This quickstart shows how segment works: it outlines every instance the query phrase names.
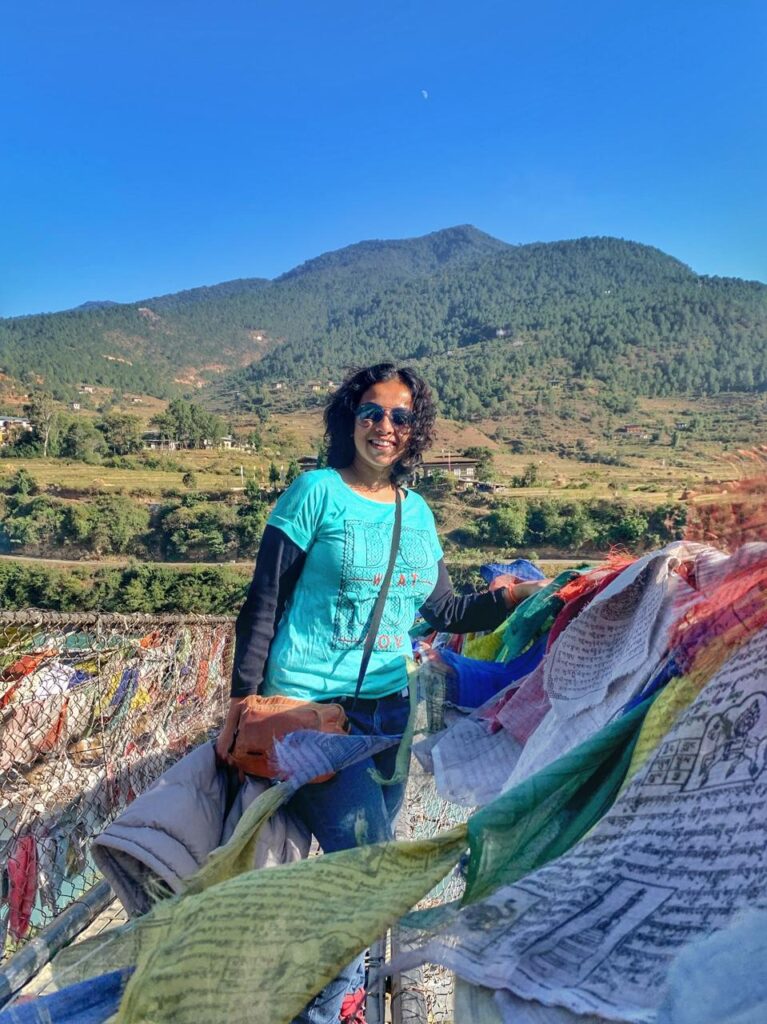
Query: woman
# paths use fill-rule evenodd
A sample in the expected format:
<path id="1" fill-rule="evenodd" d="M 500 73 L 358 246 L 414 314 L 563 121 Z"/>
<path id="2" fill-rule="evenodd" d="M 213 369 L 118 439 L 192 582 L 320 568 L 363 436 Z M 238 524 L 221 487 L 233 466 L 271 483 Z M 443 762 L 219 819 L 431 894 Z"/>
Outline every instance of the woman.
<path id="1" fill-rule="evenodd" d="M 417 466 L 433 438 L 435 410 L 428 387 L 414 371 L 385 362 L 353 373 L 329 399 L 325 412 L 328 467 L 303 474 L 283 493 L 271 513 L 263 536 L 248 597 L 238 617 L 230 712 L 216 747 L 221 757 L 227 757 L 242 701 L 256 693 L 343 704 L 353 732 L 375 735 L 402 735 L 409 713 L 405 656 L 410 653 L 409 634 L 417 609 L 435 629 L 458 633 L 495 628 L 538 584 L 520 583 L 481 595 L 455 596 L 445 568 L 432 514 L 422 496 L 412 491 L 403 492 L 401 540 L 384 610 L 358 700 L 354 700 L 366 627 L 389 560 L 398 482 Z M 397 751 L 393 748 L 341 772 L 328 781 L 302 788 L 289 805 L 316 837 L 324 853 L 389 839 L 404 795 L 404 783 L 380 786 L 369 770 L 375 766 L 380 777 L 392 777 Z M 317 1024 L 338 1021 L 341 1002 L 359 974 L 358 963 L 321 993 L 296 1021 Z"/>

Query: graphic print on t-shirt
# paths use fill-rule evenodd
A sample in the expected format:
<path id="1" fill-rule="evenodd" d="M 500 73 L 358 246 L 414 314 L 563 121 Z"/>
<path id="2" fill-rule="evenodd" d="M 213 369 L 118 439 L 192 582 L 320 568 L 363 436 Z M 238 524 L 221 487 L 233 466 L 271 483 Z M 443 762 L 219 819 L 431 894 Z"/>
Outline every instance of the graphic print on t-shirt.
<path id="1" fill-rule="evenodd" d="M 359 520 L 345 520 L 342 567 L 337 606 L 331 643 L 334 649 L 345 649 L 362 645 L 375 602 L 384 578 L 390 554 L 391 532 L 379 525 Z M 407 633 L 413 622 L 415 611 L 431 593 L 436 583 L 436 568 L 428 531 L 403 526 L 398 553 L 375 645 L 376 650 L 406 649 Z"/>

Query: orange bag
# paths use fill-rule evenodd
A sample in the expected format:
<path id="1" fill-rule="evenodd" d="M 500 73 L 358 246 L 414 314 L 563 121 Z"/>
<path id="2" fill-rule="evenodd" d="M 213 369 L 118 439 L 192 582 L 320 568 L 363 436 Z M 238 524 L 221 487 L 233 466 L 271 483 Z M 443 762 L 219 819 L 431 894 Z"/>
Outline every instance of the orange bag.
<path id="1" fill-rule="evenodd" d="M 331 703 L 324 704 L 281 696 L 251 697 L 243 705 L 234 735 L 231 751 L 231 757 L 237 768 L 246 773 L 264 778 L 276 778 L 271 758 L 275 741 L 291 733 L 301 730 L 311 730 L 337 734 L 346 734 L 348 727 L 346 714 L 341 704 Z M 332 773 L 311 780 L 315 783 L 326 781 L 332 777 Z"/>

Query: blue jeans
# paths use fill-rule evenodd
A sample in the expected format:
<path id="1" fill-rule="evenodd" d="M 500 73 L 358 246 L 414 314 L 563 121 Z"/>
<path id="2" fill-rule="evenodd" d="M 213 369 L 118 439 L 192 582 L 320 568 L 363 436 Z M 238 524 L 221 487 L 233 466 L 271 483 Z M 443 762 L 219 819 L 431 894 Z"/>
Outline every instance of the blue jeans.
<path id="1" fill-rule="evenodd" d="M 327 782 L 304 786 L 290 801 L 288 808 L 313 833 L 325 853 L 393 839 L 393 826 L 404 797 L 405 782 L 382 786 L 371 778 L 370 770 L 373 766 L 385 778 L 390 778 L 394 771 L 398 745 L 341 771 Z M 353 710 L 353 698 L 344 698 L 339 701 L 345 708 L 353 734 L 380 735 L 400 735 L 405 731 L 409 710 L 407 691 L 375 700 L 359 699 Z M 294 1020 L 293 1024 L 337 1024 L 341 1005 L 347 993 L 355 991 L 364 983 L 363 957 L 359 956 L 319 993 Z"/>

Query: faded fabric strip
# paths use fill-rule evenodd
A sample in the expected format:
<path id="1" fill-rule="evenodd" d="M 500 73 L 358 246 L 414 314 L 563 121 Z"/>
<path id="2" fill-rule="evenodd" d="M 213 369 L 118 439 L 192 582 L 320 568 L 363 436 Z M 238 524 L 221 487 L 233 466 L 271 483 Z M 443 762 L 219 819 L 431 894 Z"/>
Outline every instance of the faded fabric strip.
<path id="1" fill-rule="evenodd" d="M 308 730 L 302 730 L 286 735 L 275 743 L 273 758 L 276 770 L 280 776 L 288 780 L 297 788 L 320 776 L 339 771 L 400 743 L 402 736 L 358 735 L 340 735 Z"/>
<path id="2" fill-rule="evenodd" d="M 493 724 L 506 730 L 515 740 L 524 745 L 550 711 L 551 703 L 544 687 L 544 668 L 542 662 L 522 683 L 516 693 L 498 709 L 492 720 Z"/>
<path id="3" fill-rule="evenodd" d="M 546 638 L 542 637 L 523 653 L 506 663 L 485 662 L 459 655 L 447 650 L 440 651 L 440 656 L 452 674 L 452 684 L 449 677 L 446 689 L 446 699 L 457 706 L 465 708 L 478 708 L 512 683 L 522 679 L 535 669 L 544 656 L 546 648 Z"/>
<path id="4" fill-rule="evenodd" d="M 264 871 L 251 871 L 176 902 L 162 940 L 140 954 L 137 969 L 127 989 L 117 1020 L 121 1024 L 144 1024 L 148 1021 L 172 1021 L 176 1024 L 226 1024 L 241 1019 L 244 1006 L 252 1020 L 288 1024 L 338 971 L 439 882 L 457 861 L 467 842 L 465 825 L 430 840 L 381 844 L 351 849 Z"/>
<path id="5" fill-rule="evenodd" d="M 116 971 L 73 985 L 51 995 L 40 997 L 32 1001 L 18 1004 L 0 1012 L 0 1024 L 103 1024 L 117 1012 L 128 979 L 133 968 Z"/>
<path id="6" fill-rule="evenodd" d="M 544 573 L 533 563 L 526 559 L 517 559 L 509 563 L 488 563 L 480 566 L 479 573 L 483 580 L 489 584 L 500 575 L 512 575 L 523 581 L 535 581 L 545 579 Z"/>
<path id="7" fill-rule="evenodd" d="M 463 647 L 463 653 L 468 657 L 483 660 L 508 662 L 524 652 L 533 641 L 547 632 L 564 603 L 556 594 L 567 583 L 579 576 L 576 570 L 567 570 L 560 574 L 544 588 L 529 597 L 513 610 L 509 618 L 491 633 L 468 640 Z"/>
<path id="8" fill-rule="evenodd" d="M 566 852 L 602 817 L 617 795 L 626 773 L 638 732 L 650 705 L 651 700 L 608 725 L 574 750 L 476 812 L 468 821 L 470 853 L 464 902 L 469 903 L 485 897 L 501 886 L 516 881 L 542 865 Z"/>

